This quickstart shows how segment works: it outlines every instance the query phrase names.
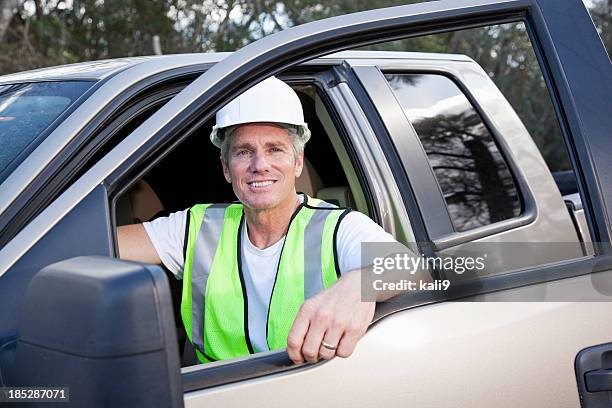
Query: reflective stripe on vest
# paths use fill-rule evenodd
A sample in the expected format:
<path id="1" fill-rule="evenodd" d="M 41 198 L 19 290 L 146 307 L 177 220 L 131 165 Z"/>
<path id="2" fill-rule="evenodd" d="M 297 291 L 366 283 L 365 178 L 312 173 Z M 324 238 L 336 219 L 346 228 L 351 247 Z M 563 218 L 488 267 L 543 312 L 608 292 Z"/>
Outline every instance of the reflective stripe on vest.
<path id="1" fill-rule="evenodd" d="M 190 217 L 185 264 L 183 275 L 183 292 L 181 306 L 181 314 L 189 339 L 195 347 L 198 358 L 203 362 L 239 357 L 253 353 L 248 331 L 248 302 L 242 274 L 240 254 L 241 242 L 240 226 L 244 222 L 242 204 L 207 204 L 193 206 L 188 213 Z M 291 219 L 282 249 L 269 307 L 266 335 L 270 350 L 286 347 L 286 338 L 301 304 L 307 299 L 334 283 L 338 276 L 335 252 L 335 235 L 342 216 L 351 210 L 342 209 L 323 201 L 305 196 L 305 203 L 298 208 Z"/>

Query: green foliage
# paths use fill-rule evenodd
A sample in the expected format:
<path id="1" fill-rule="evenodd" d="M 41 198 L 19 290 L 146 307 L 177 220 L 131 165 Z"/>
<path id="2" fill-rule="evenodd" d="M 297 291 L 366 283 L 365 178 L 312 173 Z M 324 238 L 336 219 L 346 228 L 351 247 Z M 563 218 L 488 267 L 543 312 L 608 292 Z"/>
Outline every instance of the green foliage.
<path id="1" fill-rule="evenodd" d="M 159 36 L 164 54 L 187 52 L 233 51 L 274 32 L 293 26 L 328 17 L 376 8 L 423 2 L 423 0 L 338 0 L 334 1 L 308 0 L 291 0 L 282 2 L 269 0 L 0 0 L 0 8 L 19 5 L 4 36 L 0 41 L 0 75 L 40 67 L 92 60 L 153 54 L 153 36 Z M 372 45 L 365 49 L 457 53 L 466 54 L 478 62 L 488 73 L 513 106 L 534 138 L 553 170 L 570 168 L 557 123 L 545 85 L 523 23 L 487 27 Z M 612 47 L 612 0 L 587 0 L 591 14 L 609 52 Z"/>

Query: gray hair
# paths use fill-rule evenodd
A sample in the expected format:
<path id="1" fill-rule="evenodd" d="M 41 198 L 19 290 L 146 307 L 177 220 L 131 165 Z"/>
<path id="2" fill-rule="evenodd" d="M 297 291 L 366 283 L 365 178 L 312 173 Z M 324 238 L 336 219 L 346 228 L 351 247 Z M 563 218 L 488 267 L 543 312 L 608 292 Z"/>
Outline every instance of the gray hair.
<path id="1" fill-rule="evenodd" d="M 292 140 L 292 144 L 294 152 L 294 157 L 295 159 L 304 152 L 306 142 L 299 134 L 298 130 L 295 126 L 283 124 L 278 124 L 280 126 L 288 131 L 288 133 Z M 229 164 L 229 149 L 230 145 L 229 141 L 233 133 L 240 125 L 236 125 L 234 126 L 230 126 L 221 130 L 223 134 L 220 150 L 221 150 L 221 155 L 225 162 Z"/>

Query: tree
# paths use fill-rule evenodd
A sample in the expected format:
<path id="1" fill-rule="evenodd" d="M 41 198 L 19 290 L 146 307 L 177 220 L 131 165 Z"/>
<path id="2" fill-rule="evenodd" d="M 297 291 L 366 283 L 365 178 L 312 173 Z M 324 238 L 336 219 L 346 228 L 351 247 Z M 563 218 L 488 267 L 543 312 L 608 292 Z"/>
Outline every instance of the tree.
<path id="1" fill-rule="evenodd" d="M 16 11 L 20 4 L 20 0 L 0 0 L 0 43 L 2 42 L 5 33 Z"/>

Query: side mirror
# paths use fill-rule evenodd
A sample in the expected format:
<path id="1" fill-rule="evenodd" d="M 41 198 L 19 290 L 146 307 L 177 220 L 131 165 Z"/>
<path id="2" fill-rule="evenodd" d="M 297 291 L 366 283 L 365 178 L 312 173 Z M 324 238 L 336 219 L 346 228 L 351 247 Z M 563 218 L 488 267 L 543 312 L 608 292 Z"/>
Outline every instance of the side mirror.
<path id="1" fill-rule="evenodd" d="M 34 276 L 27 291 L 16 348 L 15 365 L 15 385 L 26 387 L 68 387 L 70 406 L 93 407 L 184 407 L 178 348 L 169 288 L 166 276 L 159 267 L 101 257 L 77 257 L 50 265 Z"/>

